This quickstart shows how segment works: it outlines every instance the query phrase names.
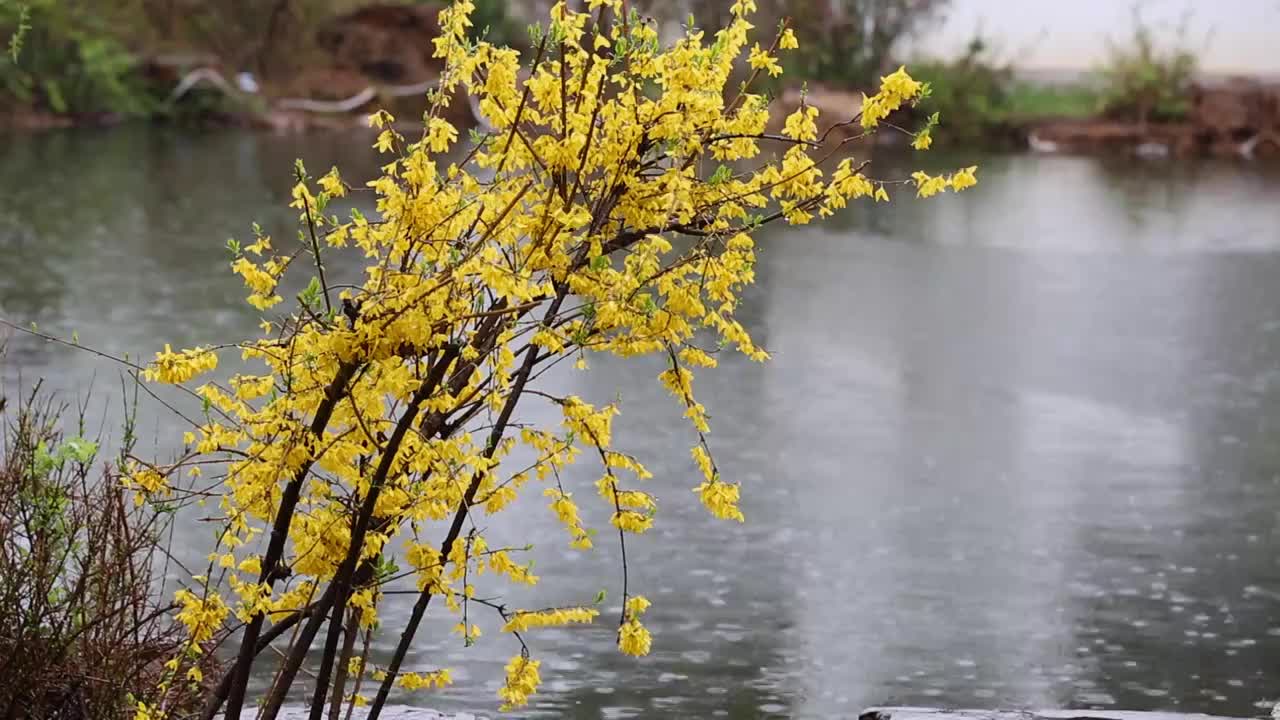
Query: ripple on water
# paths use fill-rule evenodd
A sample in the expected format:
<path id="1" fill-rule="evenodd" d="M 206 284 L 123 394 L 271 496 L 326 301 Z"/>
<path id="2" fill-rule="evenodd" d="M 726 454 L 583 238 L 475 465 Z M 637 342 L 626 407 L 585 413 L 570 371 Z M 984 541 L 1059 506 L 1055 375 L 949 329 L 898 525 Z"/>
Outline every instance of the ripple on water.
<path id="1" fill-rule="evenodd" d="M 1075 695 L 1076 701 L 1082 705 L 1095 706 L 1114 706 L 1117 700 L 1111 695 L 1105 692 L 1083 692 Z"/>
<path id="2" fill-rule="evenodd" d="M 1169 691 L 1161 688 L 1143 688 L 1143 693 L 1149 697 L 1157 698 L 1169 696 Z"/>

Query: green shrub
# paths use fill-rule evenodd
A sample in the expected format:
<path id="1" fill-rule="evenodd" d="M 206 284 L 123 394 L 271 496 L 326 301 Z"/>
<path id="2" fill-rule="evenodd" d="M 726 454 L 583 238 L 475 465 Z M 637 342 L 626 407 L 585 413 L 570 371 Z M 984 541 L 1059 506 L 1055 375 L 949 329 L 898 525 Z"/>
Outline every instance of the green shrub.
<path id="1" fill-rule="evenodd" d="M 163 677 L 165 660 L 178 644 L 167 605 L 162 602 L 151 570 L 159 552 L 157 541 L 165 515 L 149 507 L 137 507 L 114 474 L 105 471 L 99 461 L 99 444 L 84 437 L 82 428 L 72 435 L 59 429 L 69 409 L 55 404 L 38 389 L 12 405 L 0 398 L 0 556 L 0 678 L 0 718 L 91 718 L 109 720 L 134 716 L 131 693 L 148 694 Z M 187 686 L 188 678 L 177 678 L 174 686 Z M 195 692 L 180 696 L 193 705 Z"/>
<path id="2" fill-rule="evenodd" d="M 945 121 L 938 131 L 954 138 L 974 139 L 984 135 L 1007 121 L 1012 113 L 1012 96 L 1013 74 L 1011 68 L 995 59 L 988 43 L 981 37 L 975 37 L 960 58 L 949 62 L 936 61 L 911 64 L 916 78 L 929 84 L 930 95 L 921 105 L 926 114 L 939 112 Z"/>
<path id="3" fill-rule="evenodd" d="M 0 3 L 0 27 L 19 40 L 13 47 L 11 62 L 0 65 L 0 94 L 15 102 L 56 113 L 118 113 L 128 115 L 141 115 L 149 112 L 153 104 L 136 72 L 137 60 L 111 28 L 112 15 L 98 6 L 55 0 L 32 0 L 28 3 Z"/>
<path id="4" fill-rule="evenodd" d="M 1016 137 L 1018 129 L 1033 121 L 1048 119 L 1077 119 L 1095 116 L 1102 107 L 1102 99 L 1098 90 L 1086 83 L 1060 85 L 1039 83 L 1018 78 L 1012 65 L 998 58 L 987 41 L 980 36 L 971 40 L 964 54 L 952 61 L 935 61 L 913 62 L 912 67 L 917 78 L 930 84 L 930 95 L 920 106 L 926 115 L 938 111 L 944 120 L 937 132 L 956 139 L 969 140 L 999 136 Z"/>
<path id="5" fill-rule="evenodd" d="M 1182 119 L 1188 111 L 1188 92 L 1198 67 L 1198 56 L 1186 46 L 1186 23 L 1177 27 L 1176 38 L 1169 44 L 1160 44 L 1154 29 L 1146 23 L 1135 7 L 1133 33 L 1124 44 L 1111 41 L 1108 60 L 1100 72 L 1103 82 L 1103 104 L 1108 115 L 1141 122 Z"/>
<path id="6" fill-rule="evenodd" d="M 871 88 L 877 84 L 878 77 L 891 69 L 893 51 L 900 41 L 940 14 L 948 4 L 948 0 L 838 0 L 830 4 L 801 0 L 775 0 L 760 4 L 767 10 L 772 10 L 782 17 L 789 17 L 797 35 L 802 38 L 800 47 L 787 61 L 787 70 L 791 77 L 851 88 Z"/>

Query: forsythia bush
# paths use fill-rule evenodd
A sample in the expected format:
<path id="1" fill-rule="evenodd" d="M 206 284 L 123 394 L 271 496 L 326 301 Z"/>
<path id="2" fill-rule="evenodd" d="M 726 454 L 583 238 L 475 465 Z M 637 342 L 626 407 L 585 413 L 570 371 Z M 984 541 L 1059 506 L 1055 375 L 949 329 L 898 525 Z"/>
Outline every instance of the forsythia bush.
<path id="1" fill-rule="evenodd" d="M 739 484 L 718 472 L 707 436 L 707 414 L 693 393 L 693 371 L 716 366 L 717 346 L 729 346 L 758 361 L 767 357 L 734 316 L 741 288 L 753 281 L 753 230 L 768 222 L 808 223 L 860 198 L 887 200 L 890 183 L 873 180 L 816 131 L 817 109 L 805 106 L 786 119 L 783 134 L 767 135 L 768 102 L 750 89 L 760 74 L 779 74 L 778 54 L 798 45 L 788 28 L 758 42 L 752 36 L 753 0 L 735 2 L 730 25 L 710 38 L 692 27 L 673 46 L 662 48 L 654 28 L 613 0 L 588 0 L 585 14 L 555 5 L 547 29 L 535 29 L 527 79 L 518 79 L 522 59 L 515 51 L 467 40 L 471 2 L 463 0 L 442 12 L 436 51 L 446 66 L 419 138 L 402 137 L 383 111 L 370 118 L 388 162 L 375 182 L 378 218 L 328 216 L 325 207 L 350 189 L 335 170 L 313 181 L 300 167 L 292 204 L 300 212 L 312 264 L 260 235 L 233 260 L 255 307 L 265 312 L 283 302 L 276 287 L 287 268 L 311 264 L 316 276 L 292 313 L 263 320 L 263 337 L 236 347 L 263 371 L 199 386 L 208 422 L 186 434 L 187 452 L 172 466 L 136 465 L 133 486 L 146 497 L 182 496 L 178 475 L 204 470 L 226 518 L 209 565 L 177 598 L 191 643 L 169 663 L 169 684 L 198 679 L 197 659 L 209 641 L 243 625 L 233 666 L 211 695 L 205 714 L 238 718 L 254 663 L 277 662 L 262 716 L 273 719 L 313 648 L 313 718 L 332 702 L 369 703 L 376 718 L 392 689 L 438 688 L 452 682 L 447 668 L 406 669 L 402 663 L 432 599 L 459 617 L 462 642 L 473 643 L 479 631 L 464 619 L 482 607 L 501 613 L 513 655 L 500 694 L 504 709 L 523 706 L 539 686 L 539 667 L 523 637 L 541 627 L 598 621 L 591 605 L 520 611 L 475 596 L 468 579 L 487 571 L 519 584 L 538 581 L 516 546 L 494 544 L 467 521 L 471 512 L 502 513 L 523 492 L 541 493 L 575 549 L 589 550 L 595 541 L 579 516 L 580 494 L 562 485 L 557 471 L 583 453 L 601 469 L 592 500 L 608 504 L 619 543 L 649 530 L 659 516 L 640 461 L 613 445 L 611 426 L 618 409 L 533 390 L 544 369 L 566 358 L 585 370 L 591 353 L 662 354 L 670 364 L 658 378 L 685 411 L 699 477 L 689 485 L 715 517 L 740 521 Z M 351 649 L 350 635 L 375 624 L 390 554 L 408 561 L 419 595 L 400 637 L 396 653 L 381 667 Z M 901 70 L 887 77 L 860 117 L 842 119 L 871 133 L 890 112 L 919 98 L 924 88 Z M 217 365 L 216 349 L 166 350 L 147 369 L 148 380 L 184 384 Z M 646 655 L 652 640 L 642 621 L 649 600 L 628 590 L 624 580 L 617 646 L 628 655 Z M 493 128 L 459 149 L 459 133 L 438 112 L 460 91 L 474 95 Z M 326 247 L 358 247 L 368 260 L 362 284 L 338 290 L 327 285 L 321 256 Z M 926 195 L 974 184 L 972 167 L 950 176 L 896 181 Z M 553 402 L 563 421 L 540 428 L 517 421 L 519 402 Z M 168 685 L 137 709 L 139 717 L 162 717 Z M 537 460 L 516 470 L 503 461 L 520 446 Z M 285 637 L 284 656 L 258 656 L 270 640 Z M 346 692 L 360 680 L 377 689 L 370 700 Z M 245 550 L 257 537 L 265 540 L 261 555 Z"/>

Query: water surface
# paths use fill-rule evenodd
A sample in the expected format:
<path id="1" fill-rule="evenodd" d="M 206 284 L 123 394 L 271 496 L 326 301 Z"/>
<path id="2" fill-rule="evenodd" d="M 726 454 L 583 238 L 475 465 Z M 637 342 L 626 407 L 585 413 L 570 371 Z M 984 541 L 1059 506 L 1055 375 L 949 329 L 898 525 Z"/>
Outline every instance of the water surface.
<path id="1" fill-rule="evenodd" d="M 713 521 L 696 504 L 689 432 L 655 377 L 662 363 L 595 358 L 590 373 L 564 372 L 549 379 L 556 389 L 602 402 L 622 395 L 617 441 L 648 463 L 662 508 L 654 531 L 628 545 L 632 587 L 653 599 L 654 654 L 638 662 L 616 654 L 609 626 L 532 634 L 545 683 L 533 711 L 550 717 L 844 717 L 877 703 L 991 707 L 1102 707 L 1257 715 L 1280 693 L 1280 568 L 1276 555 L 1280 473 L 1280 176 L 1248 165 L 1138 163 L 1122 160 L 1014 156 L 932 159 L 941 164 L 980 161 L 982 184 L 962 197 L 857 209 L 832 225 L 764 234 L 758 275 L 742 316 L 776 359 L 762 366 L 733 357 L 698 378 L 722 472 L 743 482 L 745 525 Z M 317 175 L 336 163 L 366 178 L 376 163 L 363 136 L 278 137 L 236 133 L 203 135 L 127 129 L 0 138 L 0 306 L 9 317 L 117 354 L 147 355 L 162 345 L 221 341 L 254 333 L 257 319 L 227 268 L 226 237 L 246 237 L 253 219 L 281 238 L 292 238 L 292 211 L 285 208 L 292 159 L 301 154 Z M 540 496 L 530 495 L 531 514 L 515 529 L 508 518 L 483 519 L 493 540 L 532 541 L 542 585 L 508 596 L 512 605 L 530 607 L 589 599 L 602 587 L 618 598 L 618 552 L 604 537 L 591 554 L 573 553 Z M 448 709 L 493 712 L 502 663 L 516 650 L 487 618 L 481 645 L 464 650 L 437 613 L 414 650 L 414 666 L 456 668 L 456 689 L 403 700 Z M 12 339 L 3 372 L 11 383 L 44 378 L 71 400 L 90 391 L 118 407 L 118 369 L 92 356 L 19 336 Z M 182 428 L 171 416 L 153 416 L 142 428 L 149 446 L 171 449 Z M 177 528 L 179 552 L 198 559 L 211 529 L 193 520 Z M 564 478 L 586 498 L 597 471 L 586 462 Z M 394 597 L 383 618 L 390 629 L 407 614 L 409 599 Z M 384 656 L 396 638 L 389 632 L 375 643 Z M 587 519 L 603 527 L 607 514 L 593 507 Z M 551 417 L 534 403 L 529 418 Z"/>

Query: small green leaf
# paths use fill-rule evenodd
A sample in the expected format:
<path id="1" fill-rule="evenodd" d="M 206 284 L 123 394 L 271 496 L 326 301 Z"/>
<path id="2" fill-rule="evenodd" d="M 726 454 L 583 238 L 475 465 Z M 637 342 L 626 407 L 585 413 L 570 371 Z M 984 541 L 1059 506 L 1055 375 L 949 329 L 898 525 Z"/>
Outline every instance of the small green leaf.
<path id="1" fill-rule="evenodd" d="M 606 600 L 607 594 L 605 589 L 600 589 L 596 595 L 594 600 L 594 604 L 600 605 Z"/>
<path id="2" fill-rule="evenodd" d="M 86 440 L 80 437 L 68 439 L 59 450 L 59 455 L 67 457 L 82 465 L 86 465 L 92 462 L 96 455 L 99 448 L 98 443 Z"/>
<path id="3" fill-rule="evenodd" d="M 18 61 L 26 35 L 32 28 L 30 21 L 30 7 L 25 4 L 18 4 L 18 17 L 16 25 L 10 38 L 8 49 L 11 60 L 15 65 Z"/>

